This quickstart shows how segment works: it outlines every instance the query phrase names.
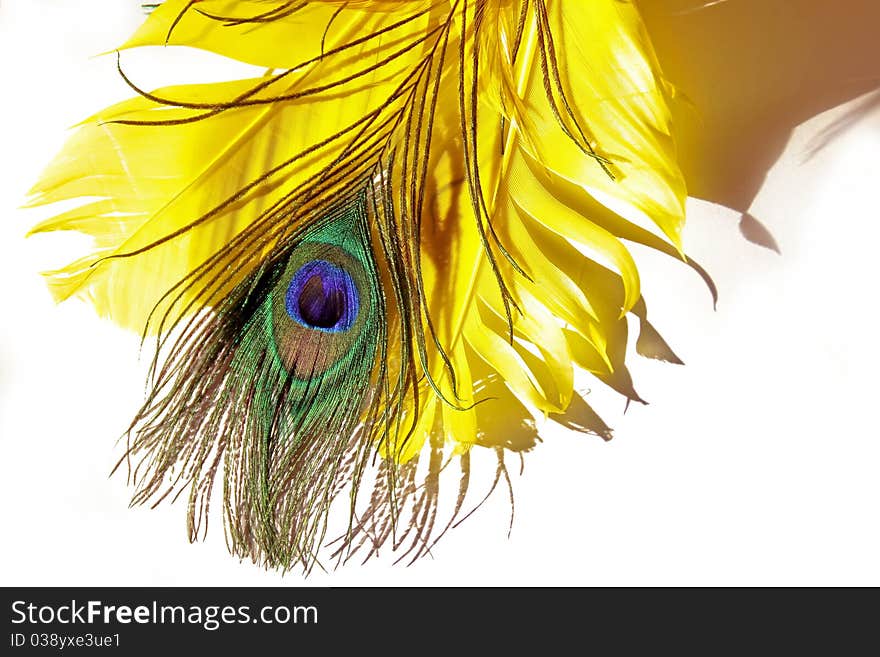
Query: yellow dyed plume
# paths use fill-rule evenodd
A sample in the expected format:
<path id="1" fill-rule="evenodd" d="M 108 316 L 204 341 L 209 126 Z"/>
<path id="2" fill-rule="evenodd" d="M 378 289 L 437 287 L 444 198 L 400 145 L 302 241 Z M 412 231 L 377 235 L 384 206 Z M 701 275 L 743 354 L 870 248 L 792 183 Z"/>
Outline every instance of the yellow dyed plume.
<path id="1" fill-rule="evenodd" d="M 617 0 L 397 0 L 391 1 L 167 0 L 120 49 L 162 45 L 198 48 L 268 69 L 262 78 L 144 90 L 126 78 L 138 95 L 85 120 L 33 189 L 33 205 L 88 197 L 83 205 L 36 226 L 33 231 L 76 230 L 94 237 L 95 249 L 47 276 L 55 298 L 82 297 L 126 328 L 157 336 L 159 348 L 150 396 L 132 426 L 128 459 L 135 461 L 138 503 L 189 488 L 191 537 L 199 536 L 216 475 L 223 470 L 225 521 L 233 552 L 276 568 L 311 567 L 327 537 L 327 510 L 347 485 L 351 520 L 333 549 L 342 560 L 361 548 L 371 554 L 387 541 L 414 558 L 426 553 L 440 502 L 439 479 L 445 460 L 456 457 L 463 468 L 456 517 L 467 489 L 470 449 L 494 448 L 503 471 L 505 451 L 523 449 L 510 428 L 531 427 L 534 413 L 563 419 L 573 402 L 576 371 L 586 370 L 630 399 L 638 400 L 624 363 L 628 313 L 641 320 L 640 352 L 677 361 L 647 321 L 637 266 L 624 240 L 637 241 L 680 259 L 685 196 L 668 105 L 670 95 L 635 5 Z M 598 418 L 589 429 L 608 437 L 607 427 Z"/>

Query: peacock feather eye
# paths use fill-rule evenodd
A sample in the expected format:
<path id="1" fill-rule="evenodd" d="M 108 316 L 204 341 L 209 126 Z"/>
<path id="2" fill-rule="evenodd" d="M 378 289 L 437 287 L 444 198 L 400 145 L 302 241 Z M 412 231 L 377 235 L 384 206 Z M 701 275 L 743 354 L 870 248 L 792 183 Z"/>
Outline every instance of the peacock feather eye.
<path id="1" fill-rule="evenodd" d="M 308 394 L 315 394 L 317 377 L 335 377 L 342 371 L 355 372 L 365 368 L 364 377 L 370 373 L 366 353 L 375 354 L 375 324 L 377 320 L 379 292 L 372 252 L 364 225 L 364 208 L 360 202 L 328 212 L 321 224 L 300 237 L 290 250 L 285 252 L 272 288 L 264 303 L 269 317 L 269 340 L 284 370 L 303 385 L 310 382 Z"/>
<path id="2" fill-rule="evenodd" d="M 314 260 L 303 265 L 294 275 L 287 290 L 285 301 L 285 309 L 291 318 L 308 328 L 335 333 L 347 331 L 352 327 L 358 315 L 359 307 L 359 300 L 357 288 L 351 276 L 344 268 L 325 260 Z"/>

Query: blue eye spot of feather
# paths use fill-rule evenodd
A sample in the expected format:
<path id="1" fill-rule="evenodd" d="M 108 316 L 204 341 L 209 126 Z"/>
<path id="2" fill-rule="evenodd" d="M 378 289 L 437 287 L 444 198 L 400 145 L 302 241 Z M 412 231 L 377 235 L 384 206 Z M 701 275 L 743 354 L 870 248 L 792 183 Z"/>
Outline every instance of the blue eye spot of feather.
<path id="1" fill-rule="evenodd" d="M 359 300 L 357 288 L 350 274 L 342 268 L 325 260 L 313 260 L 303 265 L 293 276 L 285 297 L 285 305 L 288 315 L 297 322 L 309 328 L 332 333 L 347 331 L 356 321 L 359 309 Z"/>

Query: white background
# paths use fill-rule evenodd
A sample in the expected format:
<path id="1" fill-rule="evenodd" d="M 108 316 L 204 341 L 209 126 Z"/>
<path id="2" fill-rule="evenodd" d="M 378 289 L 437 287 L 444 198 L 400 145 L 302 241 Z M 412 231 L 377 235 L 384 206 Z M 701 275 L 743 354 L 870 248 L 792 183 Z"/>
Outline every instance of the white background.
<path id="1" fill-rule="evenodd" d="M 849 108 L 843 106 L 800 127 L 752 209 L 777 237 L 782 256 L 749 244 L 738 234 L 736 213 L 700 202 L 693 202 L 685 247 L 713 273 L 722 297 L 716 312 L 699 280 L 682 267 L 638 251 L 653 321 L 688 365 L 682 368 L 639 359 L 632 363 L 638 389 L 651 405 L 628 410 L 596 393 L 598 408 L 616 432 L 610 443 L 547 425 L 543 443 L 527 456 L 524 476 L 515 476 L 516 514 L 512 535 L 507 539 L 508 504 L 503 491 L 413 567 L 392 566 L 393 556 L 308 578 L 310 585 L 375 585 L 880 584 L 880 433 L 876 427 L 878 219 L 877 194 L 880 177 L 880 112 L 869 113 L 811 158 L 806 157 L 818 134 Z M 123 477 L 107 478 L 120 449 L 113 443 L 142 399 L 145 366 L 137 361 L 137 339 L 98 318 L 80 301 L 54 306 L 37 271 L 63 261 L 58 240 L 22 236 L 45 212 L 18 209 L 39 173 L 64 140 L 66 127 L 128 94 L 116 75 L 114 57 L 89 58 L 122 42 L 142 18 L 135 3 L 116 0 L 3 0 L 0 10 L 0 276 L 0 495 L 3 540 L 0 549 L 0 585 L 191 585 L 302 584 L 302 577 L 266 572 L 228 556 L 217 516 L 206 543 L 187 544 L 183 503 L 151 510 L 126 508 L 130 492 Z M 147 87 L 155 70 L 192 80 L 183 60 L 167 54 L 126 59 Z"/>

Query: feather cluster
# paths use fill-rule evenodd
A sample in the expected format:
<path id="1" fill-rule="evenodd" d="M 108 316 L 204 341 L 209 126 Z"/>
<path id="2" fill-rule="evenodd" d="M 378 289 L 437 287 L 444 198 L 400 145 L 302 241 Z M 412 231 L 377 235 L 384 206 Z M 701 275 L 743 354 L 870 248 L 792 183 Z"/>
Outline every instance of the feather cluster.
<path id="1" fill-rule="evenodd" d="M 268 69 L 262 78 L 144 90 L 122 74 L 138 95 L 85 120 L 34 188 L 34 205 L 87 197 L 87 202 L 35 227 L 34 231 L 76 230 L 94 237 L 95 250 L 47 276 L 55 298 L 85 297 L 101 315 L 158 340 L 150 395 L 130 428 L 127 454 L 139 504 L 188 491 L 191 538 L 204 529 L 215 480 L 222 471 L 225 526 L 231 551 L 273 568 L 312 567 L 330 538 L 340 560 L 362 551 L 371 556 L 386 542 L 411 558 L 422 556 L 461 512 L 469 483 L 469 452 L 476 446 L 496 450 L 501 480 L 506 452 L 526 449 L 534 412 L 565 421 L 572 404 L 586 406 L 574 390 L 575 371 L 584 369 L 631 400 L 638 400 L 624 362 L 628 313 L 640 320 L 639 352 L 673 362 L 677 359 L 648 322 L 636 265 L 624 241 L 643 244 L 689 263 L 680 250 L 686 188 L 678 167 L 668 104 L 672 90 L 662 75 L 635 6 L 619 0 L 166 0 L 122 48 L 163 45 L 198 48 Z M 440 472 L 451 458 L 461 463 L 461 483 L 452 518 L 437 525 Z M 350 520 L 339 536 L 327 535 L 330 507 L 339 498 Z M 608 428 L 597 418 L 588 428 L 608 437 Z"/>

